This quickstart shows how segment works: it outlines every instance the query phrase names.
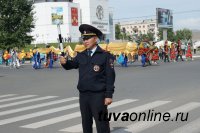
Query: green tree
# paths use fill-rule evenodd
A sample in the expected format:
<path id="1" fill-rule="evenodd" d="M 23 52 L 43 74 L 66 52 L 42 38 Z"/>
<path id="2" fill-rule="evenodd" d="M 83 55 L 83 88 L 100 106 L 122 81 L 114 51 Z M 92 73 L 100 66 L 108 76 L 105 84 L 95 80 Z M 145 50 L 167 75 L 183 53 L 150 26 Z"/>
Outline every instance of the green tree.
<path id="1" fill-rule="evenodd" d="M 121 25 L 117 24 L 115 26 L 115 35 L 116 39 L 121 39 L 122 35 L 121 34 L 120 26 Z"/>
<path id="2" fill-rule="evenodd" d="M 154 41 L 154 34 L 150 32 L 146 33 L 148 34 L 141 34 L 137 37 L 136 41 L 138 42 L 145 41 Z"/>
<path id="3" fill-rule="evenodd" d="M 184 30 L 180 30 L 176 31 L 176 41 L 178 41 L 178 39 L 188 41 L 192 39 L 192 31 L 188 29 L 182 29 Z"/>
<path id="4" fill-rule="evenodd" d="M 167 37 L 169 41 L 175 41 L 175 37 L 176 39 L 174 32 L 172 31 L 174 30 L 170 28 L 170 29 L 167 30 Z M 159 33 L 158 33 L 161 41 L 162 39 L 163 41 L 163 29 L 159 29 Z"/>
<path id="5" fill-rule="evenodd" d="M 3 49 L 17 47 L 23 47 L 27 44 L 30 44 L 33 39 L 33 38 L 30 34 L 30 33 L 34 27 L 33 20 L 34 22 L 33 14 L 34 14 L 32 10 L 33 10 L 33 2 L 32 2 L 28 0 L 0 0 L 0 48 Z"/>
<path id="6" fill-rule="evenodd" d="M 147 35 L 147 39 L 150 41 L 154 41 L 154 33 L 148 32 Z"/>
<path id="7" fill-rule="evenodd" d="M 138 35 L 137 35 L 135 40 L 138 44 L 142 41 L 144 40 L 144 35 L 140 34 Z"/>
<path id="8" fill-rule="evenodd" d="M 121 37 L 118 39 L 124 40 L 128 40 L 129 36 L 129 35 L 126 34 L 128 33 L 124 33 L 122 32 L 119 37 Z"/>

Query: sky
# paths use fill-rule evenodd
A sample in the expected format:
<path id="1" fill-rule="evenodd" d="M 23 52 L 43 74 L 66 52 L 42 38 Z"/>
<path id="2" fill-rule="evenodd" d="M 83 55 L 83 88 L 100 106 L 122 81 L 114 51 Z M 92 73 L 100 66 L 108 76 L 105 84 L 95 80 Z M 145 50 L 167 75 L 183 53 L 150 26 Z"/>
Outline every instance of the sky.
<path id="1" fill-rule="evenodd" d="M 178 30 L 183 28 L 187 28 L 193 30 L 200 30 L 200 0 L 108 0 L 109 2 L 109 7 L 113 10 L 115 22 L 123 21 L 128 22 L 126 21 L 136 20 L 140 20 L 152 18 L 156 18 L 156 8 L 162 8 L 169 9 L 173 11 L 173 15 L 174 21 L 173 20 L 174 26 L 174 30 Z M 123 19 L 125 18 L 131 18 L 129 19 Z M 149 17 L 144 17 L 144 16 L 148 16 Z"/>

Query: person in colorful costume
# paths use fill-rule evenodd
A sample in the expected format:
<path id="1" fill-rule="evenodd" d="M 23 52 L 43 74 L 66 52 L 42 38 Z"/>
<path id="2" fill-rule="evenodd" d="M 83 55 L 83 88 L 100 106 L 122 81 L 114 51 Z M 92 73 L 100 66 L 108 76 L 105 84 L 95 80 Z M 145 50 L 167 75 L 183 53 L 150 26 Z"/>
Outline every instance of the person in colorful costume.
<path id="1" fill-rule="evenodd" d="M 189 57 L 192 61 L 193 60 L 192 55 L 191 46 L 190 42 L 187 47 L 186 59 L 187 61 Z"/>
<path id="2" fill-rule="evenodd" d="M 3 63 L 3 59 L 1 54 L 0 56 L 0 65 L 4 64 Z"/>
<path id="3" fill-rule="evenodd" d="M 52 50 L 48 53 L 47 57 L 49 64 L 48 66 L 51 70 L 53 67 L 53 54 Z"/>
<path id="4" fill-rule="evenodd" d="M 168 45 L 168 41 L 166 39 L 164 47 L 164 62 L 166 62 L 166 59 L 169 63 L 170 61 L 169 60 L 169 56 L 170 50 Z"/>
<path id="5" fill-rule="evenodd" d="M 152 62 L 155 64 L 159 64 L 157 62 L 159 59 L 159 49 L 157 48 L 156 47 L 153 51 Z"/>
<path id="6" fill-rule="evenodd" d="M 3 58 L 6 64 L 7 67 L 9 63 L 9 59 L 11 58 L 11 56 L 8 52 L 7 49 L 4 53 Z"/>
<path id="7" fill-rule="evenodd" d="M 126 54 L 123 54 L 124 58 L 124 60 L 122 64 L 122 67 L 129 67 L 127 66 L 128 58 Z"/>
<path id="8" fill-rule="evenodd" d="M 178 61 L 178 57 L 180 56 L 181 60 L 184 61 L 182 57 L 183 52 L 182 51 L 181 46 L 181 42 L 182 41 L 178 40 L 177 52 L 176 61 Z"/>
<path id="9" fill-rule="evenodd" d="M 142 42 L 139 46 L 138 53 L 139 56 L 141 56 L 141 60 L 142 66 L 143 67 L 147 66 L 145 65 L 146 59 L 145 49 L 143 44 Z"/>
<path id="10" fill-rule="evenodd" d="M 18 68 L 20 67 L 20 63 L 18 58 L 18 54 L 16 49 L 12 50 L 11 51 L 11 57 L 12 59 L 11 63 L 11 67 L 19 69 Z"/>
<path id="11" fill-rule="evenodd" d="M 124 62 L 124 55 L 125 54 L 121 53 L 118 58 L 117 61 L 117 63 L 121 65 L 122 66 Z"/>
<path id="12" fill-rule="evenodd" d="M 30 63 L 32 63 L 33 59 L 33 52 L 31 48 L 30 51 L 26 53 L 26 58 L 30 60 Z"/>
<path id="13" fill-rule="evenodd" d="M 33 68 L 36 69 L 40 69 L 41 67 L 40 53 L 39 53 L 37 49 L 33 55 L 33 59 L 34 61 Z"/>
<path id="14" fill-rule="evenodd" d="M 26 54 L 24 50 L 22 50 L 20 54 L 22 63 L 23 65 L 25 62 L 25 60 Z"/>
<path id="15" fill-rule="evenodd" d="M 176 60 L 176 55 L 175 44 L 173 42 L 171 45 L 170 53 L 170 57 L 171 61 L 172 61 L 176 62 L 175 58 Z"/>

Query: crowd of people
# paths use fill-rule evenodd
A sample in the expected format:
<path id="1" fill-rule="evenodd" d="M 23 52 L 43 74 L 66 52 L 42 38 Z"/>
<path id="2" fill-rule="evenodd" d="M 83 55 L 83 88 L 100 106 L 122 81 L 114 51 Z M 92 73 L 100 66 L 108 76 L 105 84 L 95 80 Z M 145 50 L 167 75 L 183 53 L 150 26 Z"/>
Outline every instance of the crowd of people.
<path id="1" fill-rule="evenodd" d="M 32 67 L 35 69 L 48 68 L 53 68 L 53 65 L 54 61 L 57 61 L 58 57 L 59 56 L 50 50 L 48 53 L 40 53 L 37 49 L 31 50 L 28 52 L 24 52 L 24 50 L 20 51 L 16 49 L 11 49 L 9 50 L 5 50 L 0 56 L 0 65 L 3 64 L 7 65 L 5 66 L 10 66 L 10 68 L 20 68 L 21 64 L 24 64 L 26 60 L 31 63 L 32 63 Z"/>
<path id="2" fill-rule="evenodd" d="M 165 62 L 175 62 L 179 61 L 179 57 L 181 61 L 185 61 L 184 60 L 182 56 L 184 55 L 186 57 L 185 60 L 193 60 L 192 53 L 191 45 L 189 42 L 186 47 L 186 48 L 183 49 L 183 46 L 180 40 L 179 39 L 176 45 L 176 43 L 172 43 L 169 45 L 167 40 L 166 39 L 164 46 L 158 46 L 160 47 L 155 46 L 155 42 L 151 45 L 144 45 L 147 43 L 141 43 L 138 48 L 138 53 L 135 55 L 126 54 L 123 52 L 118 56 L 116 57 L 117 63 L 121 65 L 122 67 L 126 67 L 128 66 L 127 63 L 130 62 L 130 63 L 140 60 L 142 64 L 142 67 L 153 64 L 158 64 L 158 61 L 161 60 Z M 133 58 L 130 56 L 134 56 Z"/>
<path id="3" fill-rule="evenodd" d="M 20 66 L 20 64 L 24 64 L 25 62 L 25 56 L 30 56 L 25 54 L 27 53 L 24 52 L 24 50 L 20 51 L 15 48 L 15 49 L 6 50 L 1 54 L 0 59 L 0 64 L 6 64 L 4 65 L 9 66 L 13 68 L 19 68 Z"/>
<path id="4" fill-rule="evenodd" d="M 48 52 L 44 54 L 45 53 L 40 53 L 36 48 L 33 54 L 33 60 L 32 58 L 33 62 L 32 67 L 35 69 L 48 68 L 52 69 L 54 64 L 54 62 L 58 60 L 58 55 L 51 51 L 53 50 L 51 50 Z"/>
<path id="5" fill-rule="evenodd" d="M 180 40 L 176 43 L 172 43 L 169 45 L 167 39 L 164 44 L 164 46 L 158 46 L 160 47 L 155 46 L 155 41 L 153 44 L 147 43 L 149 42 L 142 43 L 138 46 L 137 51 L 138 52 L 133 55 L 129 53 L 121 52 L 121 54 L 117 55 L 114 56 L 117 64 L 121 65 L 123 67 L 128 67 L 128 63 L 132 64 L 132 63 L 137 61 L 141 61 L 142 65 L 142 67 L 145 67 L 152 64 L 158 64 L 158 61 L 171 62 L 175 62 L 179 61 L 180 58 L 181 61 L 188 60 L 193 60 L 192 53 L 191 45 L 189 42 L 183 49 L 183 46 Z M 53 68 L 54 62 L 58 60 L 59 55 L 55 53 L 51 50 L 45 53 L 40 53 L 37 49 L 31 50 L 28 52 L 24 52 L 24 50 L 20 51 L 16 49 L 10 49 L 9 51 L 5 50 L 2 55 L 1 53 L 0 60 L 0 64 L 4 64 L 13 68 L 19 68 L 20 64 L 24 64 L 25 60 L 31 61 L 29 62 L 32 63 L 32 67 L 35 69 L 46 68 Z M 183 56 L 185 56 L 185 59 L 183 59 Z"/>

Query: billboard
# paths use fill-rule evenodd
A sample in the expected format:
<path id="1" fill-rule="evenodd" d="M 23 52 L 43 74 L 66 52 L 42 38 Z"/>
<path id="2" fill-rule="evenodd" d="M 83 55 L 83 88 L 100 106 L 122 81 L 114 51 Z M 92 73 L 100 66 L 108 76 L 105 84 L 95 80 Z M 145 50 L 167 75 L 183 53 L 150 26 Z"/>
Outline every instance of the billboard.
<path id="1" fill-rule="evenodd" d="M 52 23 L 54 25 L 63 24 L 63 8 L 61 7 L 52 7 L 51 9 Z"/>
<path id="2" fill-rule="evenodd" d="M 72 20 L 71 24 L 72 22 L 72 26 L 78 26 L 78 8 L 72 7 L 71 10 L 71 22 Z"/>
<path id="3" fill-rule="evenodd" d="M 158 8 L 156 9 L 157 11 L 157 24 L 159 28 L 173 28 L 173 14 L 171 10 L 167 9 Z"/>

